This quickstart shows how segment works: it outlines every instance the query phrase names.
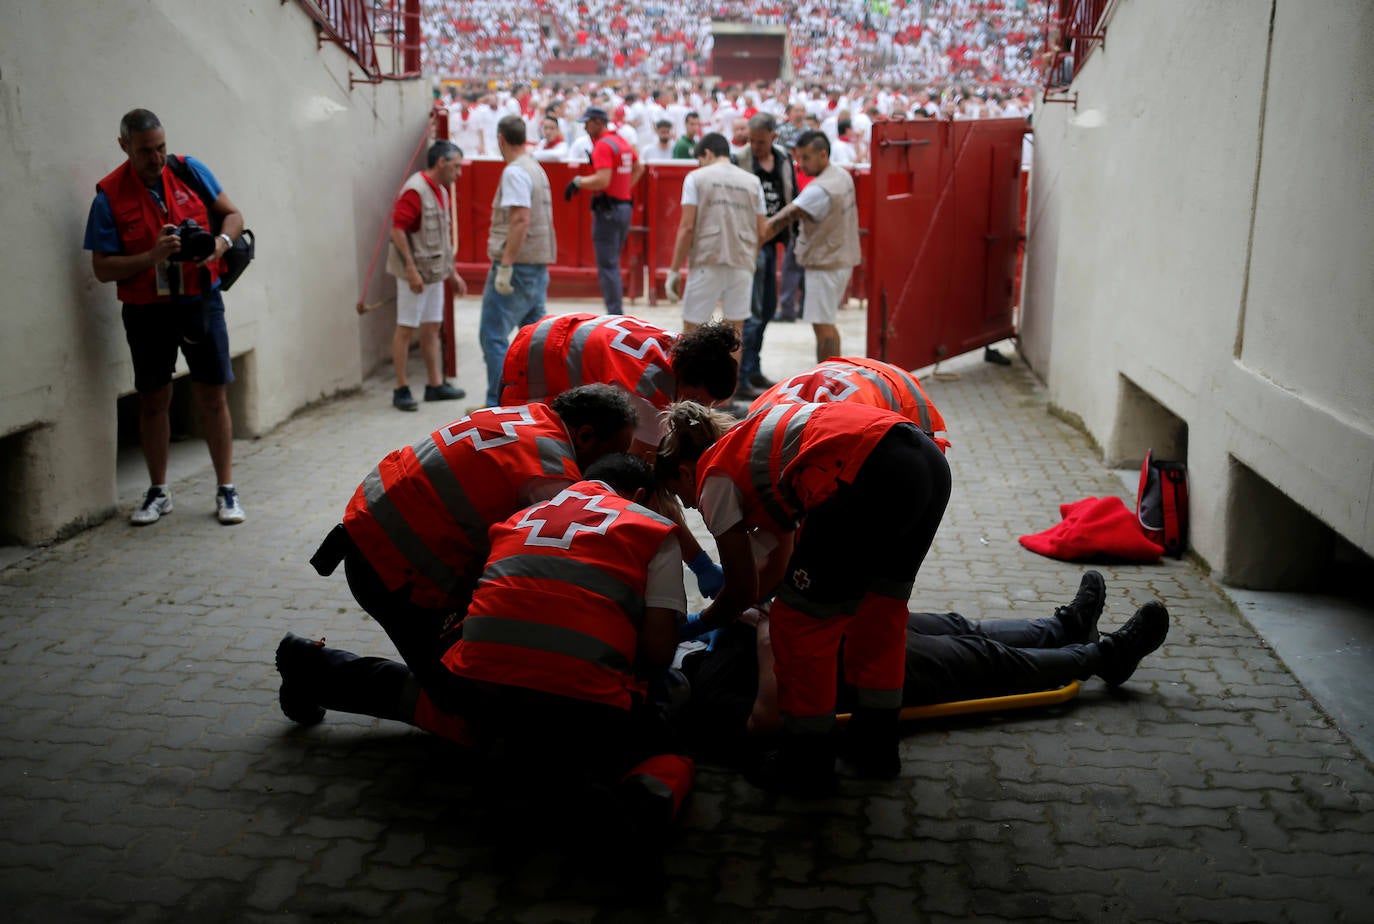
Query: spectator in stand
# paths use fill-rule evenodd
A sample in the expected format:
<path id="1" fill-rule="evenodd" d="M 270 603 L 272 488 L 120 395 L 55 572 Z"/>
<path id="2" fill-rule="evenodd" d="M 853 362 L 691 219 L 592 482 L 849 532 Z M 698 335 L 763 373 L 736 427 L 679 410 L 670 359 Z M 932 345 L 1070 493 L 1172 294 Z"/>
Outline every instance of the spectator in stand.
<path id="1" fill-rule="evenodd" d="M 650 145 L 644 149 L 643 158 L 645 162 L 673 160 L 675 145 L 672 135 L 672 123 L 666 119 L 659 119 L 655 126 L 656 136 L 656 143 Z"/>
<path id="2" fill-rule="evenodd" d="M 541 125 L 542 139 L 533 151 L 534 157 L 540 161 L 560 161 L 566 159 L 568 151 L 568 144 L 562 133 L 557 119 L 551 115 L 546 115 Z"/>
<path id="3" fill-rule="evenodd" d="M 684 133 L 676 142 L 673 151 L 673 159 L 693 159 L 695 146 L 700 139 L 701 125 L 700 115 L 695 111 L 686 112 L 684 123 Z"/>
<path id="4" fill-rule="evenodd" d="M 847 119 L 840 119 L 837 124 L 836 136 L 831 145 L 831 157 L 830 162 L 840 167 L 852 166 L 858 162 L 857 152 L 854 145 L 850 139 L 851 131 L 851 122 Z"/>

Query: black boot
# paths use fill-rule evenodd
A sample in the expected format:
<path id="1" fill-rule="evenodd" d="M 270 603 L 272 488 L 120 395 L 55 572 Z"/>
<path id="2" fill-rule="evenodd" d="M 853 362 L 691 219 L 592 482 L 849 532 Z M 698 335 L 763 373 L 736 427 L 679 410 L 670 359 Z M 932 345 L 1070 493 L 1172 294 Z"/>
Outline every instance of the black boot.
<path id="1" fill-rule="evenodd" d="M 289 719 L 304 725 L 318 724 L 323 719 L 326 709 L 413 723 L 413 702 L 407 710 L 407 691 L 413 676 L 403 664 L 384 659 L 358 656 L 343 650 L 328 648 L 324 644 L 288 633 L 279 644 L 276 655 L 276 666 L 282 677 L 279 699 L 283 712 Z"/>
<path id="2" fill-rule="evenodd" d="M 834 794 L 837 787 L 837 779 L 835 771 L 836 747 L 834 736 L 830 733 L 814 734 L 799 734 L 785 731 L 780 749 L 766 753 L 752 766 L 746 770 L 746 778 L 760 788 L 804 798 L 822 798 Z"/>
<path id="3" fill-rule="evenodd" d="M 899 708 L 879 709 L 861 707 L 856 709 L 844 731 L 842 750 L 843 755 L 854 767 L 859 777 L 869 779 L 892 779 L 900 774 L 901 763 L 899 751 Z"/>
<path id="4" fill-rule="evenodd" d="M 1167 636 L 1169 618 L 1166 607 L 1160 601 L 1150 601 L 1139 609 L 1121 629 L 1103 636 L 1097 646 L 1100 658 L 1096 671 L 1097 675 L 1110 686 L 1118 686 L 1130 678 L 1142 659 L 1159 648 Z"/>
<path id="5" fill-rule="evenodd" d="M 1064 643 L 1076 643 L 1097 642 L 1100 638 L 1097 623 L 1105 603 L 1105 583 L 1100 573 L 1094 570 L 1088 570 L 1083 574 L 1078 591 L 1070 603 L 1055 610 L 1055 617 L 1064 627 Z"/>

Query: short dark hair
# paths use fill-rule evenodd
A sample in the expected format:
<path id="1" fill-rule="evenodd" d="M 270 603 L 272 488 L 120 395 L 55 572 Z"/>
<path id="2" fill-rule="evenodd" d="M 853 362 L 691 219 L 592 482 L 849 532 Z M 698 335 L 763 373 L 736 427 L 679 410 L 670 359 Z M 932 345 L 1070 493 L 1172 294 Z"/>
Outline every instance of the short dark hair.
<path id="1" fill-rule="evenodd" d="M 812 150 L 829 154 L 831 149 L 829 139 L 822 131 L 810 130 L 799 135 L 796 141 L 796 147 L 808 147 Z"/>
<path id="2" fill-rule="evenodd" d="M 683 120 L 695 118 L 700 120 L 700 116 L 697 111 L 693 110 L 686 113 Z"/>
<path id="3" fill-rule="evenodd" d="M 427 167 L 432 168 L 441 161 L 456 155 L 459 159 L 463 159 L 463 152 L 454 142 L 446 140 L 438 140 L 433 143 L 428 150 L 427 157 Z"/>
<path id="4" fill-rule="evenodd" d="M 497 129 L 500 136 L 509 144 L 513 146 L 518 146 L 526 144 L 526 126 L 522 118 L 516 115 L 509 115 L 504 117 L 498 122 Z"/>
<path id="5" fill-rule="evenodd" d="M 725 136 L 717 132 L 710 132 L 698 141 L 694 150 L 694 156 L 699 158 L 708 152 L 717 157 L 728 157 L 730 153 L 730 146 Z"/>
<path id="6" fill-rule="evenodd" d="M 721 400 L 732 397 L 738 382 L 738 364 L 733 354 L 741 348 L 740 336 L 733 326 L 723 321 L 705 324 L 679 337 L 671 349 L 670 358 L 673 374 L 681 384 L 703 387 L 714 398 Z"/>
<path id="7" fill-rule="evenodd" d="M 650 465 L 641 458 L 627 453 L 607 453 L 589 465 L 583 474 L 584 479 L 602 481 L 609 485 L 618 494 L 626 498 L 632 498 L 635 492 L 642 489 L 648 495 L 652 495 L 657 487 Z"/>
<path id="8" fill-rule="evenodd" d="M 573 430 L 585 425 L 591 426 L 596 437 L 602 440 L 610 439 L 626 427 L 634 425 L 637 421 L 636 411 L 625 391 L 607 384 L 596 383 L 577 387 L 564 392 L 554 399 L 551 406 L 568 427 Z"/>
<path id="9" fill-rule="evenodd" d="M 665 119 L 661 119 L 655 122 L 655 128 L 657 129 L 666 127 L 672 129 L 672 124 L 669 120 Z"/>
<path id="10" fill-rule="evenodd" d="M 141 108 L 137 108 L 130 111 L 123 116 L 120 123 L 120 138 L 127 141 L 136 133 L 140 133 L 162 128 L 162 124 L 157 116 L 149 110 Z"/>

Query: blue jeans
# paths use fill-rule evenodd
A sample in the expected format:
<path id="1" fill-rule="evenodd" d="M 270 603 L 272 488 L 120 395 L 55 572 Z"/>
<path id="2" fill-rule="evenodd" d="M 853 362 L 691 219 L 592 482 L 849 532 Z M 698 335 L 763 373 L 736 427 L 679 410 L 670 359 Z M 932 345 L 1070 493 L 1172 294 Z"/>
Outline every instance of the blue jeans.
<path id="1" fill-rule="evenodd" d="M 485 402 L 487 406 L 499 406 L 504 361 L 509 345 L 511 334 L 520 327 L 536 322 L 544 316 L 549 274 L 546 264 L 514 264 L 511 282 L 514 290 L 511 295 L 500 295 L 493 286 L 498 265 L 493 264 L 487 278 L 483 292 L 479 328 L 479 341 L 487 370 L 487 391 Z"/>
<path id="2" fill-rule="evenodd" d="M 802 313 L 804 290 L 804 275 L 801 267 L 795 260 L 795 239 L 787 244 L 784 254 L 781 278 L 780 306 L 782 317 L 797 319 Z"/>
<path id="3" fill-rule="evenodd" d="M 615 203 L 608 209 L 592 209 L 592 235 L 599 285 L 608 314 L 623 314 L 623 289 L 620 265 L 620 255 L 628 235 L 631 219 L 632 204 L 628 202 Z"/>
<path id="4" fill-rule="evenodd" d="M 751 316 L 744 321 L 742 332 L 742 347 L 739 371 L 739 384 L 748 384 L 751 377 L 762 373 L 760 354 L 766 325 L 774 318 L 778 303 L 777 269 L 778 261 L 778 244 L 767 244 L 760 249 L 756 261 L 751 309 Z"/>

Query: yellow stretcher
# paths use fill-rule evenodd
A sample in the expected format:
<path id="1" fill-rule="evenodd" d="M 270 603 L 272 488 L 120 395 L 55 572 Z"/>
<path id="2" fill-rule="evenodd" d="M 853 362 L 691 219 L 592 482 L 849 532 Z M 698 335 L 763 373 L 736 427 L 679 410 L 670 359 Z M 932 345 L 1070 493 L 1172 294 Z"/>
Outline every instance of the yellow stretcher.
<path id="1" fill-rule="evenodd" d="M 1080 685 L 1078 681 L 1072 681 L 1061 688 L 1034 692 L 926 705 L 904 707 L 899 714 L 902 721 L 940 718 L 978 713 L 1003 711 L 1059 704 L 1075 698 L 1079 694 Z M 837 715 L 838 723 L 843 724 L 849 720 L 850 714 Z"/>

